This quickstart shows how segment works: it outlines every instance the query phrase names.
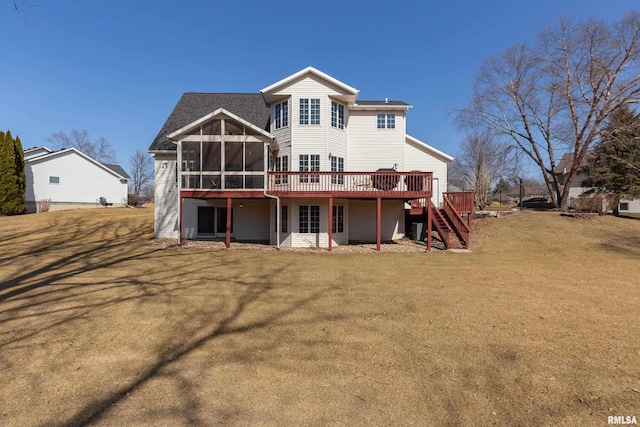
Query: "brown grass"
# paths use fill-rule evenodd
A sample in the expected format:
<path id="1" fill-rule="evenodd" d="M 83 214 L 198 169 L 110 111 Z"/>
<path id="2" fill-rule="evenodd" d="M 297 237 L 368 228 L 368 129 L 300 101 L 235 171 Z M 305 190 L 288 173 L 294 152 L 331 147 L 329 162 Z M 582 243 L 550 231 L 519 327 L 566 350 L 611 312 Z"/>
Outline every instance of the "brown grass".
<path id="1" fill-rule="evenodd" d="M 477 221 L 472 253 L 344 254 L 275 252 L 215 251 L 198 248 L 162 248 L 152 242 L 152 209 L 96 209 L 0 218 L 0 424 L 7 426 L 44 425 L 467 425 L 606 425 L 608 415 L 640 416 L 640 220 L 607 217 L 580 219 L 562 217 L 557 213 L 532 212 Z"/>

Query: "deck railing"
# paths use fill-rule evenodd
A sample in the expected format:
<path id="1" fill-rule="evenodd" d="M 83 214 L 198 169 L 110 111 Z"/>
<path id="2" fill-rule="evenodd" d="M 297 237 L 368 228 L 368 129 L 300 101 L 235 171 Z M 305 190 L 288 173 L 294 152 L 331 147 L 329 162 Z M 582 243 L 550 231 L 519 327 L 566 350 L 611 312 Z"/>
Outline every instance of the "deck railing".
<path id="1" fill-rule="evenodd" d="M 446 192 L 442 195 L 449 200 L 453 208 L 458 212 L 462 214 L 470 213 L 474 212 L 474 192 Z"/>
<path id="2" fill-rule="evenodd" d="M 470 226 L 464 221 L 459 212 L 455 207 L 451 201 L 450 196 L 445 196 L 443 200 L 443 210 L 445 214 L 453 226 L 460 238 L 461 238 L 465 248 L 469 248 L 469 234 L 471 230 Z"/>
<path id="3" fill-rule="evenodd" d="M 432 172 L 347 172 L 291 171 L 282 172 L 276 171 L 268 173 L 268 192 L 275 195 L 314 195 L 318 196 L 327 195 L 350 197 L 380 197 L 403 198 L 418 198 L 431 197 L 432 191 Z"/>

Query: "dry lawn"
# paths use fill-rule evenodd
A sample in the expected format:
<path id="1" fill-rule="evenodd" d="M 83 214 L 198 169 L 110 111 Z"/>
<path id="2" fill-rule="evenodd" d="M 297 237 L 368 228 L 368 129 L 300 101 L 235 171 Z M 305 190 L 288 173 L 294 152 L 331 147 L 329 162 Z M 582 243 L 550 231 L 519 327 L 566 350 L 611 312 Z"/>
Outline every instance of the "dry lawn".
<path id="1" fill-rule="evenodd" d="M 608 415 L 640 416 L 640 220 L 613 218 L 578 219 L 562 217 L 557 213 L 530 213 L 476 221 L 471 254 L 445 252 L 344 254 L 213 250 L 204 248 L 164 248 L 152 240 L 152 209 L 98 209 L 0 218 L 0 426 L 110 425 L 466 425 L 606 425 Z"/>

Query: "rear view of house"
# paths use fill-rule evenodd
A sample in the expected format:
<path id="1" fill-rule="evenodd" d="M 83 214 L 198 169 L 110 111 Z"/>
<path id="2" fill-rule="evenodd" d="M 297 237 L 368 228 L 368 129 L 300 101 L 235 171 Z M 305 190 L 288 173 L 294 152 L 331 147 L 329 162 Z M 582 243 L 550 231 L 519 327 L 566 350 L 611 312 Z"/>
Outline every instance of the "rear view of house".
<path id="1" fill-rule="evenodd" d="M 431 225 L 432 216 L 441 214 L 435 207 L 446 204 L 447 165 L 453 158 L 406 134 L 406 118 L 411 106 L 405 102 L 388 100 L 358 101 L 358 90 L 312 67 L 308 67 L 264 88 L 258 93 L 184 93 L 148 150 L 155 158 L 156 183 L 155 232 L 156 237 L 184 239 L 224 238 L 229 246 L 231 240 L 268 242 L 277 246 L 329 248 L 355 241 L 379 242 L 402 238 L 413 220 Z M 457 217 L 469 211 L 468 200 L 458 196 Z"/>
<path id="2" fill-rule="evenodd" d="M 73 148 L 52 151 L 46 147 L 36 147 L 24 151 L 26 183 L 26 202 L 29 212 L 35 212 L 38 201 L 48 200 L 51 209 L 86 207 L 99 205 L 101 197 L 114 205 L 122 205 L 127 203 L 127 188 L 129 176 L 119 165 L 109 165 L 98 162 Z"/>

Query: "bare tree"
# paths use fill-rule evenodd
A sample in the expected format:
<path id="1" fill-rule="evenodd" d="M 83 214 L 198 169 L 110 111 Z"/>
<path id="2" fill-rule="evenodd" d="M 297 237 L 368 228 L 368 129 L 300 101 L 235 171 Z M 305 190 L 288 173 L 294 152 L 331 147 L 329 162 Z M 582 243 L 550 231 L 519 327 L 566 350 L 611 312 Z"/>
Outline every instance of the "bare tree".
<path id="1" fill-rule="evenodd" d="M 512 166 L 509 159 L 510 151 L 508 146 L 485 133 L 486 134 L 469 135 L 462 144 L 458 155 L 451 165 L 449 181 L 464 189 L 475 192 L 475 201 L 478 208 L 482 209 L 491 203 L 493 188 L 500 178 L 508 173 L 508 169 Z"/>
<path id="2" fill-rule="evenodd" d="M 142 190 L 151 182 L 154 176 L 153 159 L 146 153 L 139 149 L 130 157 L 130 165 L 132 178 L 131 183 L 131 191 L 133 194 L 140 195 Z"/>
<path id="3" fill-rule="evenodd" d="M 619 106 L 636 101 L 640 90 L 640 13 L 633 12 L 627 14 L 619 21 L 609 25 L 602 21 L 593 19 L 575 23 L 562 19 L 558 26 L 544 30 L 536 44 L 511 47 L 501 54 L 487 59 L 480 68 L 475 84 L 473 96 L 467 107 L 458 112 L 457 120 L 461 126 L 476 129 L 481 126 L 503 136 L 533 160 L 540 170 L 550 196 L 557 206 L 567 208 L 569 189 L 583 159 L 593 143 L 598 140 L 608 118 Z M 573 165 L 563 181 L 556 173 L 555 168 L 560 157 L 569 151 L 573 156 Z"/>
<path id="4" fill-rule="evenodd" d="M 145 185 L 142 190 L 142 195 L 147 201 L 154 202 L 155 200 L 155 185 L 156 184 L 152 183 L 151 184 Z"/>
<path id="5" fill-rule="evenodd" d="M 53 148 L 57 149 L 74 148 L 97 161 L 104 163 L 111 163 L 115 162 L 115 151 L 108 141 L 102 137 L 95 141 L 91 141 L 89 134 L 86 130 L 78 130 L 74 129 L 69 134 L 59 131 L 51 134 L 45 141 L 51 143 Z"/>

